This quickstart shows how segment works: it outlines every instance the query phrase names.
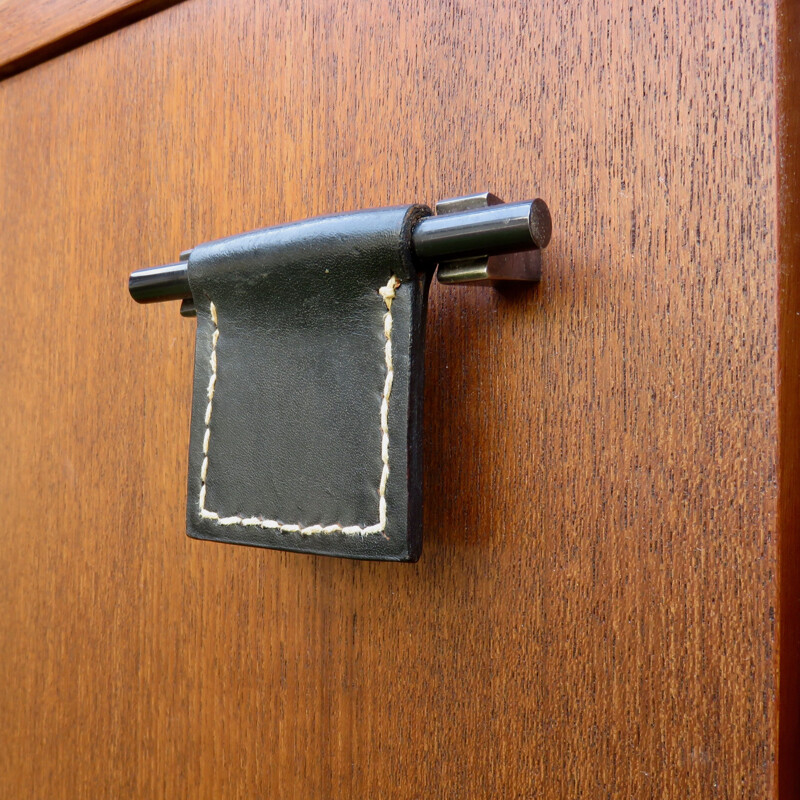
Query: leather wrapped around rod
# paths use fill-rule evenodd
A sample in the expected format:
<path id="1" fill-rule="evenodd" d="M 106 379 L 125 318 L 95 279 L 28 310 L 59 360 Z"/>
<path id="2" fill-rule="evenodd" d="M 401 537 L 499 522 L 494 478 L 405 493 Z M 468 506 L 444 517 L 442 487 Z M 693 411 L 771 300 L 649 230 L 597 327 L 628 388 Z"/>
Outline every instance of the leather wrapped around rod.
<path id="1" fill-rule="evenodd" d="M 414 222 L 431 211 L 423 206 L 406 206 L 330 216 L 257 231 L 195 247 L 189 261 L 189 281 L 198 314 L 188 483 L 187 528 L 191 537 L 311 553 L 375 560 L 417 560 L 421 547 L 421 434 L 425 315 L 429 275 L 417 269 L 410 244 Z"/>

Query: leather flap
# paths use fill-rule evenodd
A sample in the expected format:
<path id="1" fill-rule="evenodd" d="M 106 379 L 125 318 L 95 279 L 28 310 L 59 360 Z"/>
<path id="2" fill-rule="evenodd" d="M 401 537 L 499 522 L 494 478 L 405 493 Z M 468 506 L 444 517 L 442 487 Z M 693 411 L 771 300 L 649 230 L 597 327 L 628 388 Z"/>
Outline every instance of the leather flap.
<path id="1" fill-rule="evenodd" d="M 337 215 L 270 228 L 202 245 L 191 251 L 189 277 L 197 313 L 197 330 L 187 506 L 187 532 L 195 538 L 362 559 L 417 560 L 421 546 L 421 426 L 425 305 L 429 276 L 416 268 L 410 246 L 412 225 L 430 210 L 419 205 Z"/>

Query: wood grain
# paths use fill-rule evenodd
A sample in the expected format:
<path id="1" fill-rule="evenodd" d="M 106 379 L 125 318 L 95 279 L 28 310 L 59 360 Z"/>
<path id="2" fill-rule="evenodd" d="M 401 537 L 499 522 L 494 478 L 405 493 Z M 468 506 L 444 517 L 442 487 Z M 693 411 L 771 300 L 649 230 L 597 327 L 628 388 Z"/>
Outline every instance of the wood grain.
<path id="1" fill-rule="evenodd" d="M 778 381 L 779 415 L 779 494 L 778 501 L 779 585 L 779 787 L 781 797 L 800 797 L 800 760 L 796 757 L 800 747 L 800 492 L 797 485 L 800 472 L 800 315 L 800 126 L 800 50 L 797 45 L 797 33 L 800 29 L 800 3 L 786 0 L 777 5 L 777 103 L 778 154 L 776 171 L 778 210 L 778 262 L 779 358 Z"/>
<path id="2" fill-rule="evenodd" d="M 779 329 L 789 310 L 779 303 L 777 147 L 778 17 L 769 5 L 678 1 L 623 7 L 608 1 L 469 4 L 454 2 L 259 4 L 191 0 L 0 83 L 0 367 L 3 375 L 0 575 L 0 795 L 12 797 L 769 797 L 777 794 L 779 569 L 778 484 L 798 480 L 779 453 Z M 183 523 L 193 333 L 174 307 L 135 307 L 125 292 L 130 269 L 171 260 L 186 246 L 249 228 L 339 210 L 444 197 L 488 188 L 511 200 L 542 195 L 553 211 L 554 233 L 539 288 L 503 293 L 435 285 L 431 298 L 427 367 L 425 552 L 417 566 L 355 563 L 187 540 Z"/>
<path id="3" fill-rule="evenodd" d="M 87 42 L 109 33 L 179 1 L 177 0 L 0 0 L 0 78 L 12 75 Z"/>

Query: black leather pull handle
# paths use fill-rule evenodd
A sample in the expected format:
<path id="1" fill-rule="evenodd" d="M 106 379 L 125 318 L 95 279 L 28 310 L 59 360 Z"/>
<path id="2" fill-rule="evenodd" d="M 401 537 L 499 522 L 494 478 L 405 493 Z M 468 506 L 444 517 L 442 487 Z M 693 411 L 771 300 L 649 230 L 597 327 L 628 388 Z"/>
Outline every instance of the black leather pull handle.
<path id="1" fill-rule="evenodd" d="M 425 206 L 406 206 L 331 216 L 257 231 L 195 247 L 188 258 L 188 275 L 197 321 L 197 329 L 187 503 L 187 533 L 195 538 L 359 559 L 414 561 L 421 548 L 421 448 L 424 324 L 429 271 L 419 269 L 410 242 L 415 223 L 431 213 Z"/>
<path id="2" fill-rule="evenodd" d="M 441 282 L 481 286 L 506 281 L 539 281 L 542 249 L 549 243 L 552 228 L 549 210 L 542 199 L 506 204 L 489 192 L 439 201 L 435 217 L 426 206 L 412 205 L 334 215 L 260 230 L 204 244 L 182 253 L 178 263 L 132 272 L 128 284 L 133 299 L 145 303 L 180 298 L 182 316 L 198 317 L 187 501 L 187 533 L 195 538 L 359 559 L 414 561 L 420 556 L 422 488 L 421 437 L 425 318 L 429 281 L 438 263 Z"/>

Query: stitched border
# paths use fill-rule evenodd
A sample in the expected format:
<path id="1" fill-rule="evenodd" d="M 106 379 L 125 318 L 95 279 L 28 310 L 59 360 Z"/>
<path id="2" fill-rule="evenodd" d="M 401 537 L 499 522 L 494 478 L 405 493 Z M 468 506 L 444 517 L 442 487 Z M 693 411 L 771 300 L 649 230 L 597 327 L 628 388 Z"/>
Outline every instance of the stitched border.
<path id="1" fill-rule="evenodd" d="M 379 485 L 379 522 L 371 526 L 365 527 L 335 524 L 324 526 L 318 524 L 302 528 L 297 524 L 286 524 L 260 516 L 243 517 L 239 515 L 220 517 L 219 513 L 205 508 L 206 491 L 209 461 L 210 427 L 217 376 L 217 345 L 220 335 L 216 305 L 211 301 L 210 312 L 214 327 L 210 364 L 211 373 L 207 390 L 208 403 L 205 414 L 205 431 L 203 441 L 203 460 L 200 473 L 199 512 L 202 518 L 212 520 L 221 525 L 233 525 L 252 526 L 307 535 L 338 532 L 351 535 L 364 535 L 384 532 L 386 527 L 387 507 L 385 495 L 389 472 L 389 447 L 388 410 L 394 375 L 391 337 L 393 320 L 391 309 L 396 290 L 402 282 L 393 275 L 385 286 L 378 289 L 388 311 L 384 316 L 385 356 L 386 374 L 381 402 L 380 427 L 382 433 L 381 454 L 383 465 Z"/>

